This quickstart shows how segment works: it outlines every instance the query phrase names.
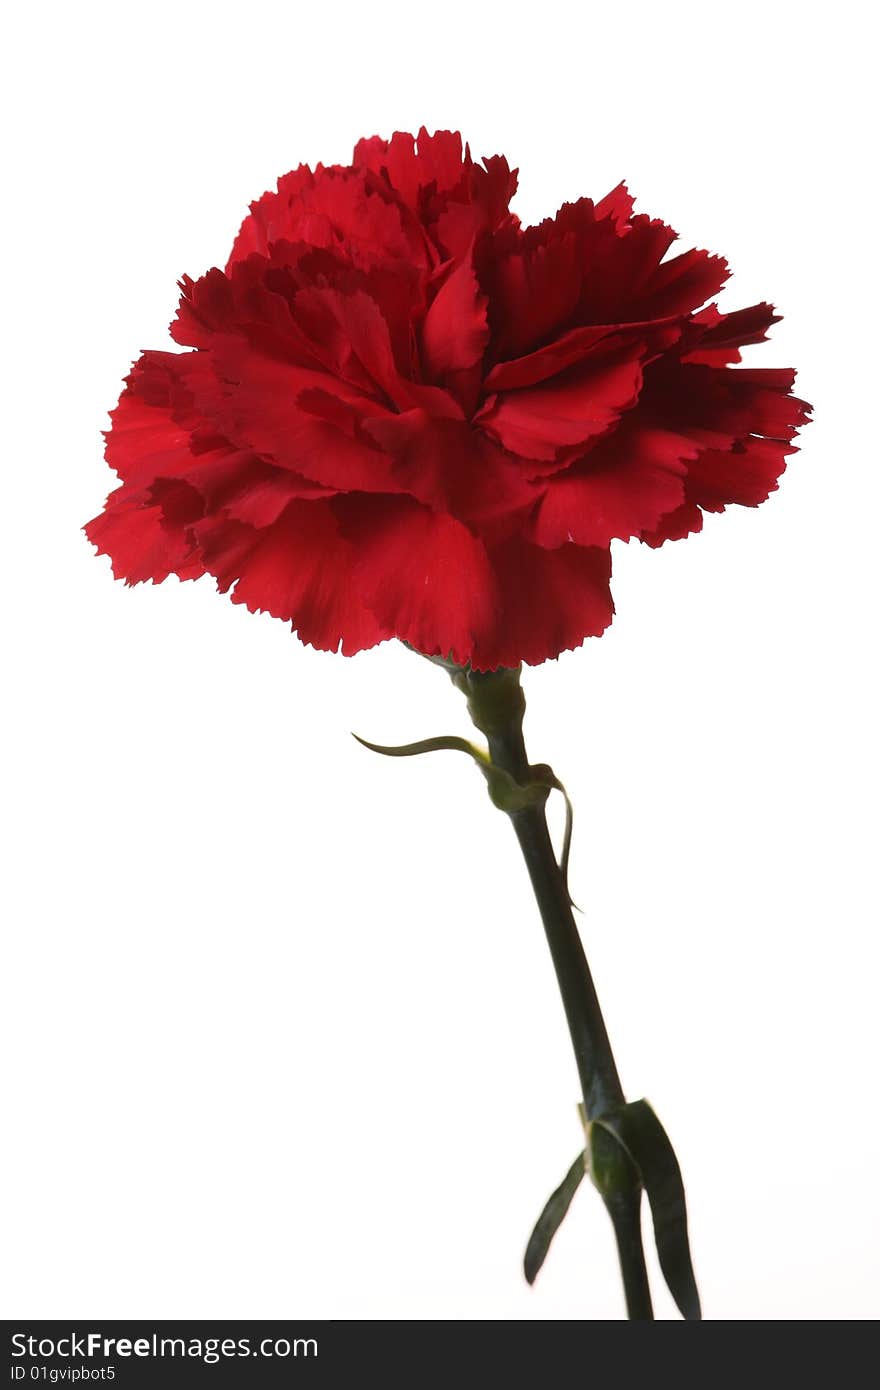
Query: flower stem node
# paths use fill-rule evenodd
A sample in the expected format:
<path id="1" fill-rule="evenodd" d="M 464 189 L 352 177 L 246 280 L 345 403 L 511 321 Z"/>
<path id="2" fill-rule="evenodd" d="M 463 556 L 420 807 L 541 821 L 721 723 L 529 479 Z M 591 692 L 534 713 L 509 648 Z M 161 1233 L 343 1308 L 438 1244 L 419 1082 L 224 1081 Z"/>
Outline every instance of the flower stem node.
<path id="1" fill-rule="evenodd" d="M 557 790 L 565 797 L 566 819 L 560 866 L 567 886 L 568 868 L 573 822 L 573 808 L 565 788 L 547 764 L 527 765 L 522 780 L 515 779 L 509 771 L 493 762 L 489 752 L 458 736 L 452 735 L 435 737 L 400 746 L 379 745 L 354 734 L 354 738 L 363 746 L 382 755 L 394 757 L 408 757 L 435 751 L 460 751 L 471 757 L 485 778 L 490 798 L 494 806 L 512 816 L 534 806 L 544 807 L 551 790 Z"/>
<path id="2" fill-rule="evenodd" d="M 678 1309 L 686 1320 L 700 1320 L 701 1311 L 689 1247 L 685 1194 L 681 1172 L 672 1144 L 652 1107 L 643 1099 L 619 1106 L 589 1122 L 580 1108 L 587 1144 L 545 1206 L 528 1243 L 524 1263 L 527 1281 L 532 1284 L 586 1171 L 613 1217 L 618 1206 L 628 1202 L 635 1183 L 646 1191 L 651 1211 L 660 1266 Z"/>
<path id="3" fill-rule="evenodd" d="M 627 1191 L 632 1187 L 633 1165 L 627 1153 L 612 1132 L 600 1122 L 588 1123 L 587 1130 L 588 1146 L 585 1152 L 585 1167 L 595 1188 L 606 1202 Z"/>

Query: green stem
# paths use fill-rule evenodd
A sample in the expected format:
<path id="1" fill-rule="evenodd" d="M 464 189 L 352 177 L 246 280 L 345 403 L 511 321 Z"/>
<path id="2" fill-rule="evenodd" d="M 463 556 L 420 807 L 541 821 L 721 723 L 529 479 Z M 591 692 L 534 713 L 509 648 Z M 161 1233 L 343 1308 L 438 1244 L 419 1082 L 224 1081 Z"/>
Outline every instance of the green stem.
<path id="1" fill-rule="evenodd" d="M 543 807 L 534 807 L 511 814 L 511 820 L 527 867 L 547 938 L 566 1014 L 588 1118 L 595 1118 L 625 1102 L 623 1093 L 595 988 L 553 849 Z"/>
<path id="2" fill-rule="evenodd" d="M 565 1011 L 579 1075 L 587 1120 L 594 1120 L 624 1104 L 625 1099 L 595 987 L 572 911 L 565 881 L 554 852 L 542 804 L 509 813 L 526 864 L 545 931 Z M 454 683 L 467 695 L 471 717 L 487 737 L 492 760 L 518 781 L 526 781 L 529 765 L 521 728 L 525 705 L 517 672 L 506 671 L 484 674 L 451 670 Z M 641 1180 L 633 1165 L 628 1163 L 623 1179 L 604 1200 L 614 1227 L 629 1319 L 652 1320 L 653 1314 L 641 1233 Z"/>

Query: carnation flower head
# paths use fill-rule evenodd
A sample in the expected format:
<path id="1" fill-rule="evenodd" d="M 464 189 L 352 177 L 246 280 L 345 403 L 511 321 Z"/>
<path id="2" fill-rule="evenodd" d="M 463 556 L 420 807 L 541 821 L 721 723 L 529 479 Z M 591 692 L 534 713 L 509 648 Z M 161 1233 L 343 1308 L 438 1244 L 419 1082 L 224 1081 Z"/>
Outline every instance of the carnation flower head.
<path id="1" fill-rule="evenodd" d="M 704 513 L 763 502 L 775 488 L 809 407 L 792 395 L 794 371 L 738 367 L 742 346 L 760 342 L 776 318 L 769 303 L 723 314 L 713 302 L 729 274 L 724 260 L 699 249 L 668 256 L 676 234 L 663 223 L 636 212 L 623 184 L 598 202 L 583 198 L 525 230 L 509 208 L 517 177 L 502 156 L 475 162 L 457 133 L 361 140 L 349 166 L 298 167 L 251 207 L 224 268 L 184 281 L 172 335 L 181 350 L 145 352 L 132 368 L 107 435 L 107 459 L 122 481 L 85 532 L 127 583 L 212 575 L 234 601 L 290 622 L 305 643 L 350 654 L 395 636 L 422 652 L 483 670 L 539 663 L 602 632 L 612 619 L 610 542 L 636 538 L 653 547 L 700 530 Z"/>

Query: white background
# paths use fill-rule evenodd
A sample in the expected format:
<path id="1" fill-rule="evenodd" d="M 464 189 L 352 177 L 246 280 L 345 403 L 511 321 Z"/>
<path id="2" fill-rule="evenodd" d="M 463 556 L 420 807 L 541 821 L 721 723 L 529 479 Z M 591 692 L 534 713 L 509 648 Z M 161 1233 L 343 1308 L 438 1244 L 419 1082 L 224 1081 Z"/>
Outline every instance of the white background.
<path id="1" fill-rule="evenodd" d="M 381 760 L 354 744 L 349 729 L 388 743 L 468 728 L 463 702 L 440 673 L 392 644 L 351 661 L 302 648 L 284 625 L 231 606 L 205 582 L 124 589 L 78 532 L 111 487 L 99 436 L 133 356 L 166 345 L 178 277 L 223 262 L 247 204 L 298 161 L 346 161 L 358 135 L 420 126 L 461 128 L 477 155 L 505 152 L 522 173 L 515 207 L 527 223 L 626 177 L 644 209 L 732 261 L 728 308 L 770 297 L 786 316 L 753 363 L 796 366 L 817 415 L 777 494 L 763 507 L 709 519 L 702 535 L 660 551 L 616 546 L 616 621 L 606 637 L 527 675 L 529 749 L 566 779 L 577 809 L 572 888 L 629 1095 L 650 1097 L 672 1135 L 687 1177 L 694 1253 L 709 1319 L 867 1319 L 877 1316 L 876 891 L 876 174 L 870 133 L 873 56 L 860 4 L 268 4 L 129 3 L 19 6 L 5 47 L 4 382 L 4 934 L 3 1017 L 7 1131 L 3 1148 L 4 1316 L 615 1319 L 623 1315 L 609 1227 L 596 1194 L 584 1187 L 533 1291 L 522 1281 L 520 1256 L 534 1217 L 578 1150 L 577 1082 L 547 953 L 510 830 L 466 760 L 445 754 L 406 763 Z M 675 1316 L 657 1281 L 658 1316 Z"/>

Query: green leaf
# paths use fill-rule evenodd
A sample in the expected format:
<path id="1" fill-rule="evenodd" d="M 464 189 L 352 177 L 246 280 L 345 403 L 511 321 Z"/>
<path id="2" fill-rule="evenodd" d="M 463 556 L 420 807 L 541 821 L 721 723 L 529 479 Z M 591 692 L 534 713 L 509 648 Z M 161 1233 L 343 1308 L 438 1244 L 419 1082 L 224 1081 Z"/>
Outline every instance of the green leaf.
<path id="1" fill-rule="evenodd" d="M 530 767 L 530 777 L 536 785 L 543 786 L 561 793 L 565 804 L 565 822 L 562 851 L 559 863 L 569 904 L 578 911 L 581 911 L 571 897 L 568 885 L 569 864 L 573 827 L 573 805 L 564 785 L 558 778 L 549 765 L 541 764 Z"/>
<path id="2" fill-rule="evenodd" d="M 646 1100 L 638 1100 L 604 1115 L 593 1123 L 613 1135 L 638 1169 L 650 1204 L 660 1265 L 670 1291 L 682 1316 L 687 1320 L 701 1320 L 700 1302 L 689 1248 L 685 1194 L 681 1171 L 671 1143 L 656 1114 Z"/>
<path id="3" fill-rule="evenodd" d="M 524 1271 L 527 1282 L 532 1285 L 543 1264 L 553 1238 L 567 1213 L 573 1198 L 585 1174 L 586 1168 L 586 1153 L 582 1152 L 574 1162 L 562 1182 L 548 1200 L 538 1220 L 528 1243 L 524 1258 Z"/>
<path id="4" fill-rule="evenodd" d="M 465 752 L 482 766 L 488 761 L 488 755 L 467 740 L 458 736 L 439 736 L 400 746 L 386 746 L 373 743 L 354 733 L 352 736 L 363 746 L 374 752 L 393 757 L 401 757 L 414 756 L 429 752 L 447 750 Z"/>
<path id="5" fill-rule="evenodd" d="M 529 767 L 527 779 L 521 784 L 506 770 L 493 762 L 487 750 L 480 748 L 459 736 L 440 736 L 398 746 L 379 745 L 354 734 L 355 740 L 371 751 L 390 757 L 409 757 L 436 751 L 460 751 L 471 757 L 485 777 L 492 802 L 498 808 L 509 814 L 546 802 L 551 790 L 558 790 L 565 800 L 565 826 L 560 867 L 569 902 L 574 906 L 568 888 L 568 873 L 573 823 L 573 807 L 565 788 L 548 765 L 544 764 Z"/>
<path id="6" fill-rule="evenodd" d="M 496 807 L 510 813 L 546 800 L 551 786 L 549 782 L 530 779 L 521 785 L 510 773 L 492 762 L 488 752 L 458 736 L 439 736 L 400 746 L 386 746 L 373 743 L 353 734 L 357 741 L 370 750 L 387 756 L 398 757 L 415 756 L 435 751 L 457 751 L 465 753 L 471 757 L 485 777 L 491 798 Z"/>

